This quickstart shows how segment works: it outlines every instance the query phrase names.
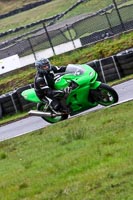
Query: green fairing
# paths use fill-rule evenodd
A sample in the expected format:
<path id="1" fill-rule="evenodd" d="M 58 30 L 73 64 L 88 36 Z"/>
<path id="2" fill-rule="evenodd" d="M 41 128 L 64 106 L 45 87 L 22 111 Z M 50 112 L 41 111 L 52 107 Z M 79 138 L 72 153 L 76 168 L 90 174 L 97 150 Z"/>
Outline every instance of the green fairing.
<path id="1" fill-rule="evenodd" d="M 72 88 L 69 94 L 65 93 L 67 94 L 60 100 L 61 106 L 59 110 L 55 112 L 51 107 L 43 102 L 41 102 L 39 98 L 38 98 L 34 89 L 35 88 L 29 89 L 27 90 L 22 92 L 22 96 L 27 100 L 32 102 L 37 103 L 37 111 L 30 111 L 30 114 L 32 114 L 36 116 L 40 116 L 46 121 L 50 123 L 54 123 L 67 119 L 69 115 L 74 115 L 83 111 L 87 110 L 96 106 L 99 104 L 104 106 L 108 106 L 113 104 L 114 103 L 118 102 L 118 95 L 116 91 L 112 88 L 106 84 L 97 81 L 98 75 L 96 71 L 95 71 L 89 66 L 85 64 L 81 65 L 69 64 L 66 68 L 65 72 L 63 73 L 55 74 L 55 89 L 59 90 L 63 90 L 67 87 Z M 67 104 L 70 111 L 71 112 L 64 112 L 63 107 L 64 105 L 66 108 L 66 104 Z"/>
<path id="2" fill-rule="evenodd" d="M 66 74 L 65 74 L 56 79 L 55 84 L 55 89 L 60 90 L 61 90 L 69 86 L 71 82 L 72 81 L 76 83 L 77 83 L 78 87 L 77 87 L 71 91 L 71 92 L 67 98 L 66 102 L 70 105 L 71 109 L 73 112 L 80 111 L 88 109 L 97 105 L 98 103 L 95 102 L 93 103 L 88 100 L 89 93 L 90 89 L 96 89 L 102 83 L 97 81 L 96 82 L 97 77 L 97 73 L 90 67 L 88 65 L 82 64 L 84 65 L 68 65 L 67 69 Z M 31 101 L 37 103 L 41 102 L 37 96 L 36 95 L 34 88 L 22 92 L 22 95 L 26 100 Z M 74 67 L 77 67 L 77 71 L 72 71 L 70 70 Z"/>
<path id="3" fill-rule="evenodd" d="M 89 100 L 88 102 L 89 90 L 91 89 L 95 89 L 102 83 L 97 81 L 96 82 L 97 77 L 97 73 L 90 67 L 87 66 L 89 65 L 81 65 L 84 70 L 84 72 L 83 74 L 77 71 L 77 74 L 66 74 L 58 79 L 56 80 L 55 84 L 55 88 L 57 89 L 61 89 L 69 86 L 69 85 L 72 80 L 79 85 L 78 86 L 76 89 L 72 90 L 67 99 L 67 104 L 72 106 L 71 107 L 71 108 L 74 112 L 79 110 L 83 110 L 96 106 L 97 104 L 96 102 L 92 103 Z M 91 73 L 91 77 L 90 75 Z"/>
<path id="4" fill-rule="evenodd" d="M 37 96 L 35 92 L 34 88 L 30 88 L 32 89 L 28 89 L 22 92 L 22 95 L 24 98 L 26 100 L 37 103 L 41 102 L 39 98 Z"/>

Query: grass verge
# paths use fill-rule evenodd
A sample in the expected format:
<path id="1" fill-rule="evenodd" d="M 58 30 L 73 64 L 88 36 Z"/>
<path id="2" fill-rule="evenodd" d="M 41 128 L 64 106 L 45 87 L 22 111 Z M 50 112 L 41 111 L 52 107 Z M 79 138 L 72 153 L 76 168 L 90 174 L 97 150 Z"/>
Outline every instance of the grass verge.
<path id="1" fill-rule="evenodd" d="M 20 137 L 5 141 L 0 143 L 0 196 L 2 200 L 15 200 L 19 199 L 34 200 L 46 200 L 50 199 L 65 200 L 112 200 L 126 200 L 124 199 L 133 200 L 133 195 L 132 191 L 133 183 L 133 158 L 132 153 L 133 139 L 132 141 L 133 134 L 132 125 L 133 113 L 132 111 L 133 101 L 124 104 L 91 113 L 64 121 Z"/>

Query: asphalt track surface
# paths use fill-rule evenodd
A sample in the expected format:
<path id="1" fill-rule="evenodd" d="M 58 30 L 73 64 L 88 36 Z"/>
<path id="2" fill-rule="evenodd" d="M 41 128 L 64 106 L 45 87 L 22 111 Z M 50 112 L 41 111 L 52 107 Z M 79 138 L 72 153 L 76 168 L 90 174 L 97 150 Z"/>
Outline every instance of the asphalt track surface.
<path id="1" fill-rule="evenodd" d="M 4 125 L 0 127 L 0 141 L 3 141 L 12 138 L 17 137 L 21 135 L 29 133 L 33 131 L 38 130 L 45 127 L 50 125 L 50 124 L 44 121 L 41 117 L 30 116 L 26 118 L 15 122 L 9 123 L 11 124 Z M 114 88 L 117 92 L 119 96 L 119 100 L 118 104 L 131 100 L 133 100 L 133 78 L 132 80 L 122 83 L 118 85 L 114 86 Z M 84 113 L 92 112 L 96 110 L 104 108 L 103 106 L 98 106 L 94 108 L 80 114 L 81 115 L 86 114 Z"/>

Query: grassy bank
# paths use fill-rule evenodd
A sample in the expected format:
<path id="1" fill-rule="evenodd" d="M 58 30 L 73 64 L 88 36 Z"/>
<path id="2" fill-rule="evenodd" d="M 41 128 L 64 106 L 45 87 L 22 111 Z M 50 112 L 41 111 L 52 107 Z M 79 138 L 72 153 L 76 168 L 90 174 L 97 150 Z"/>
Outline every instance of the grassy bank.
<path id="1" fill-rule="evenodd" d="M 65 200 L 112 200 L 133 199 L 132 187 L 133 185 L 133 165 L 132 148 L 133 144 L 132 135 L 133 134 L 132 125 L 133 114 L 132 110 L 133 102 L 129 102 L 113 107 L 98 111 L 82 116 L 67 120 L 26 135 L 0 143 L 0 196 L 2 200 L 15 200 L 19 199 L 34 200 L 46 200 L 50 199 Z"/>

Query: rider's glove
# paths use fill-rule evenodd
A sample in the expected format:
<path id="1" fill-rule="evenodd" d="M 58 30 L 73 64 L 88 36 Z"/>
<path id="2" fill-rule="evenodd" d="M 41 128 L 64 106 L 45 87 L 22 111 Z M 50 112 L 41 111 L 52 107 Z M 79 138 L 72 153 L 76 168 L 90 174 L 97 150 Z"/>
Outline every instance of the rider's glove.
<path id="1" fill-rule="evenodd" d="M 71 92 L 72 88 L 70 87 L 66 87 L 65 89 L 64 87 L 64 91 L 67 95 L 68 94 Z"/>

